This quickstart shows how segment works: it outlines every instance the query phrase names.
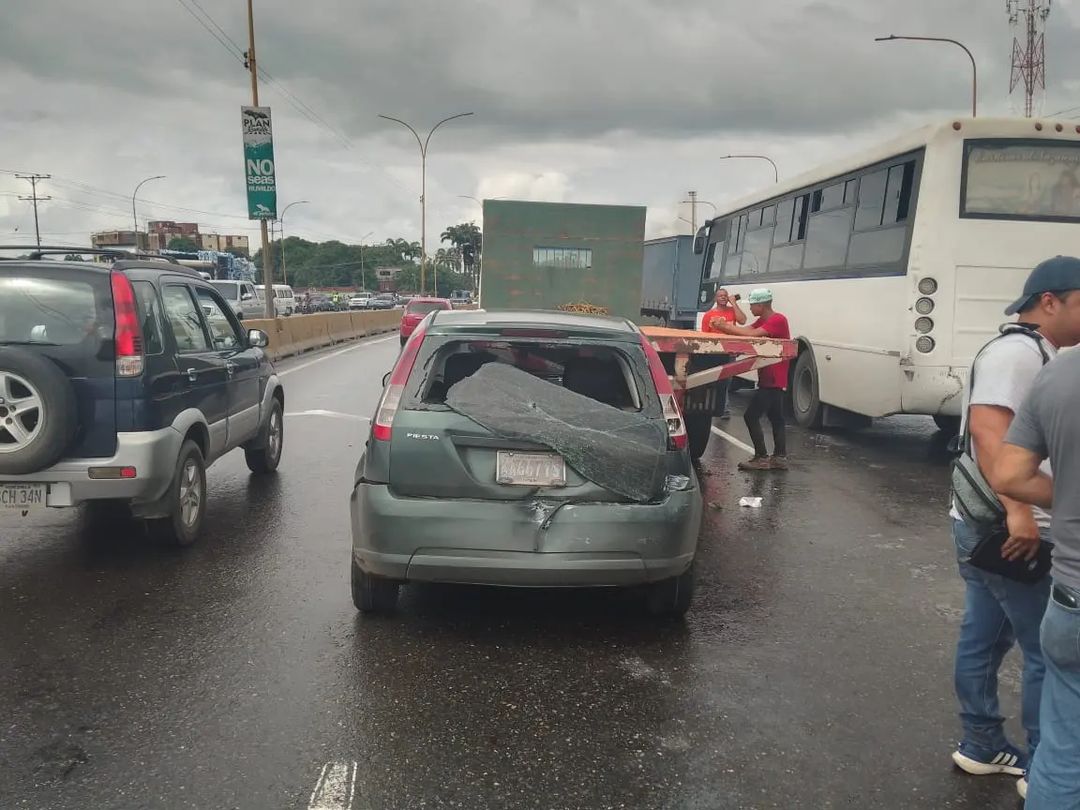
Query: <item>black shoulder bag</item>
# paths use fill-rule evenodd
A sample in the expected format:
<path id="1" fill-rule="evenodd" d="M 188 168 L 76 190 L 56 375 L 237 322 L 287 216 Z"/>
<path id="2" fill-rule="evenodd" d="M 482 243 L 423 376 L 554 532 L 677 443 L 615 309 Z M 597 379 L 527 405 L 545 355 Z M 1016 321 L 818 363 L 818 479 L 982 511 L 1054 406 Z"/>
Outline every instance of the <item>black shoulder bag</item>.
<path id="1" fill-rule="evenodd" d="M 958 510 L 968 525 L 975 529 L 981 540 L 972 552 L 969 562 L 976 567 L 1015 580 L 1031 584 L 1038 582 L 1049 571 L 1051 564 L 1051 549 L 1048 543 L 1041 543 L 1036 557 L 1031 560 L 1007 560 L 1002 557 L 1002 547 L 1008 536 L 1005 507 L 984 477 L 971 451 L 970 420 L 971 397 L 974 389 L 975 373 L 978 358 L 993 342 L 1008 334 L 1022 334 L 1035 340 L 1044 366 L 1050 359 L 1043 346 L 1041 336 L 1031 327 L 1021 324 L 1009 324 L 1001 327 L 1001 334 L 990 341 L 980 350 L 972 364 L 968 392 L 968 406 L 964 421 L 964 429 L 957 446 L 959 453 L 952 470 L 952 493 Z"/>

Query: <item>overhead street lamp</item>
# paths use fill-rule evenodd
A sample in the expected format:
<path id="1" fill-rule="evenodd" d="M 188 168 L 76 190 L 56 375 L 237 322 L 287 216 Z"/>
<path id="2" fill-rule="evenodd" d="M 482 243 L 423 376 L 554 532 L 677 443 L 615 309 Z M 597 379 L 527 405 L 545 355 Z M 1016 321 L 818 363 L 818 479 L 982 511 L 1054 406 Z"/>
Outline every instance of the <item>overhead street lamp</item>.
<path id="1" fill-rule="evenodd" d="M 360 259 L 362 279 L 362 288 L 366 290 L 366 277 L 364 265 L 363 250 L 364 246 L 363 244 L 364 240 L 374 234 L 374 231 L 369 231 L 368 233 L 361 237 L 359 246 L 360 252 Z"/>
<path id="2" fill-rule="evenodd" d="M 754 154 L 732 154 L 713 159 L 721 160 L 740 159 L 750 159 L 766 161 L 771 164 L 774 172 L 774 183 L 778 183 L 779 179 L 779 174 L 777 165 L 774 160 L 767 156 Z"/>
<path id="3" fill-rule="evenodd" d="M 138 183 L 135 188 L 132 195 L 132 204 L 134 231 L 135 245 L 136 251 L 138 251 L 139 231 L 136 208 L 136 196 L 139 190 L 144 184 L 153 180 L 162 179 L 166 179 L 164 175 L 148 177 Z"/>
<path id="4" fill-rule="evenodd" d="M 425 291 L 425 270 L 427 258 L 426 243 L 426 163 L 429 143 L 434 132 L 441 126 L 449 121 L 474 115 L 471 111 L 450 116 L 436 123 L 427 134 L 426 138 L 422 139 L 417 131 L 408 123 L 400 119 L 381 114 L 378 117 L 400 124 L 405 127 L 414 135 L 420 149 L 421 159 L 421 194 L 420 198 L 421 208 L 421 238 L 421 259 L 420 292 L 422 296 Z"/>
<path id="5" fill-rule="evenodd" d="M 309 200 L 300 200 L 289 204 L 282 210 L 278 218 L 280 226 L 279 232 L 280 236 L 280 246 L 283 283 L 288 285 L 286 270 L 286 261 L 284 241 L 285 240 L 284 223 L 285 215 L 290 208 L 296 205 L 311 204 Z"/>
<path id="6" fill-rule="evenodd" d="M 972 118 L 977 117 L 977 104 L 978 84 L 977 67 L 973 54 L 964 44 L 957 40 L 949 38 L 922 36 L 905 36 L 889 35 L 888 37 L 876 37 L 874 42 L 885 42 L 902 40 L 946 43 L 954 45 L 964 50 L 970 60 L 972 68 Z"/>

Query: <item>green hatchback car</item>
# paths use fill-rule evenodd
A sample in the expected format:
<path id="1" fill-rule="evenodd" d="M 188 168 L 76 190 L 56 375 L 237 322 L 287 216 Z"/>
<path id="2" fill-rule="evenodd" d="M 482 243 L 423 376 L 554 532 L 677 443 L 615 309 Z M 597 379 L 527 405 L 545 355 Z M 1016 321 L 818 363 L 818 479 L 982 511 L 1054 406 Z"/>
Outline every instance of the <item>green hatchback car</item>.
<path id="1" fill-rule="evenodd" d="M 632 323 L 621 319 L 546 312 L 436 311 L 427 316 L 410 337 L 386 381 L 351 497 L 352 537 L 351 582 L 354 605 L 363 612 L 392 613 L 403 583 L 429 582 L 528 587 L 644 586 L 651 613 L 682 616 L 689 608 L 693 590 L 693 565 L 702 516 L 702 495 L 688 454 L 686 428 L 659 356 Z"/>

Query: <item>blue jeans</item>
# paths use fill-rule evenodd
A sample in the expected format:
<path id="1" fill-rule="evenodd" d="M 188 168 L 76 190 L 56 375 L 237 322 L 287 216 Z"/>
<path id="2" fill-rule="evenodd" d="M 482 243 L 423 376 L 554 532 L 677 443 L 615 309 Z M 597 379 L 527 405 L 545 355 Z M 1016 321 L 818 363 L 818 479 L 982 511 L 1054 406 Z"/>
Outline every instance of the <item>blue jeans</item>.
<path id="1" fill-rule="evenodd" d="M 1018 642 L 1023 656 L 1022 701 L 1022 721 L 1027 733 L 1029 753 L 1033 753 L 1040 742 L 1039 711 L 1045 668 L 1039 637 L 1039 629 L 1049 600 L 1050 576 L 1032 586 L 978 569 L 967 561 L 979 538 L 965 522 L 954 520 L 953 531 L 960 573 L 966 584 L 965 612 L 957 647 L 955 667 L 955 686 L 964 733 L 964 743 L 990 753 L 1002 750 L 1007 742 L 998 699 L 998 670 L 1007 652 Z"/>
<path id="2" fill-rule="evenodd" d="M 1043 733 L 1042 741 L 1030 770 L 1026 810 L 1074 810 L 1080 807 L 1080 609 L 1068 607 L 1051 598 L 1042 626 L 1042 643 L 1046 664 L 1046 677 L 1042 693 L 1041 726 Z M 1076 598 L 1080 598 L 1080 591 L 1058 585 Z"/>

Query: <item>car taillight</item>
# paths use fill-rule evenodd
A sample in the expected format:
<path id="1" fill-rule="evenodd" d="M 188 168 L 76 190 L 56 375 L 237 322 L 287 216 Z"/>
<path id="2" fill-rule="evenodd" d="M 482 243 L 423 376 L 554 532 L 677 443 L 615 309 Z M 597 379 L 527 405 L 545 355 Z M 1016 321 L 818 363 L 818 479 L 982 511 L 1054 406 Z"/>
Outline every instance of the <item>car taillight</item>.
<path id="1" fill-rule="evenodd" d="M 372 429 L 372 435 L 378 441 L 390 441 L 392 434 L 392 424 L 401 401 L 405 385 L 411 373 L 424 337 L 425 328 L 421 325 L 412 333 L 395 365 L 378 407 Z"/>
<path id="2" fill-rule="evenodd" d="M 664 417 L 667 424 L 669 443 L 669 447 L 676 449 L 685 449 L 688 445 L 688 437 L 683 417 L 672 386 L 659 354 L 642 334 L 641 345 L 647 359 L 653 383 L 660 397 L 663 408 Z"/>
<path id="3" fill-rule="evenodd" d="M 134 290 L 129 278 L 121 272 L 113 271 L 111 275 L 111 284 L 115 317 L 115 351 L 116 375 L 122 377 L 133 377 L 141 375 L 144 369 L 143 342 L 137 310 Z"/>

